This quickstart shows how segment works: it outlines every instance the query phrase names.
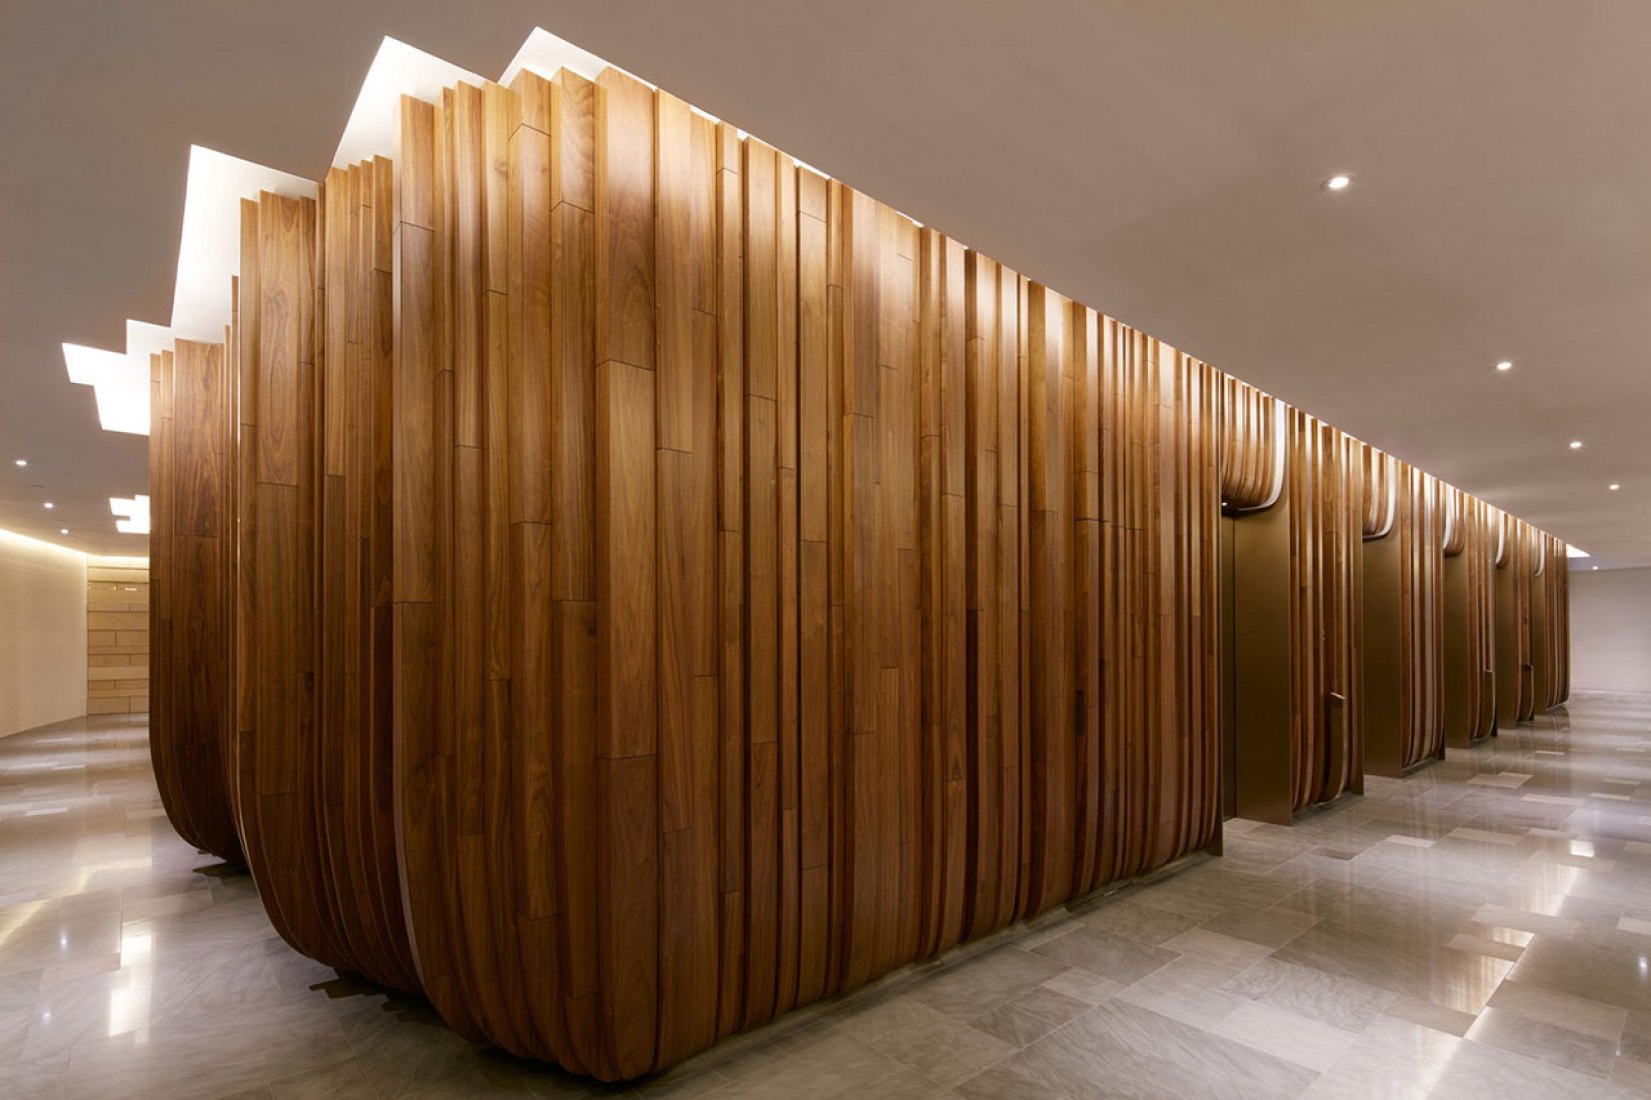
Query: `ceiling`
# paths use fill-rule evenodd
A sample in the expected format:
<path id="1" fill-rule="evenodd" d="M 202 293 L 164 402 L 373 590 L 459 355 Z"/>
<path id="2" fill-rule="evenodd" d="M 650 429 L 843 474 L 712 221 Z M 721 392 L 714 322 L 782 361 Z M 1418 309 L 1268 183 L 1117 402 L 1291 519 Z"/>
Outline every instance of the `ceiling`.
<path id="1" fill-rule="evenodd" d="M 60 343 L 123 348 L 126 318 L 166 323 L 169 316 L 191 142 L 312 178 L 325 172 L 380 39 L 388 34 L 482 74 L 500 74 L 532 27 L 539 24 L 1044 282 L 1230 371 L 1588 550 L 1605 569 L 1651 562 L 1651 142 L 1644 137 L 1651 117 L 1651 6 L 1640 0 L 1256 0 L 1232 5 L 1196 0 L 924 0 L 793 4 L 759 0 L 654 0 L 462 2 L 175 0 L 6 0 L 0 14 L 0 180 L 0 526 L 98 553 L 143 553 L 141 537 L 116 535 L 106 499 L 145 490 L 145 439 L 100 432 L 91 389 L 67 383 Z M 1332 195 L 1321 182 L 1338 171 L 1355 174 L 1353 187 Z"/>

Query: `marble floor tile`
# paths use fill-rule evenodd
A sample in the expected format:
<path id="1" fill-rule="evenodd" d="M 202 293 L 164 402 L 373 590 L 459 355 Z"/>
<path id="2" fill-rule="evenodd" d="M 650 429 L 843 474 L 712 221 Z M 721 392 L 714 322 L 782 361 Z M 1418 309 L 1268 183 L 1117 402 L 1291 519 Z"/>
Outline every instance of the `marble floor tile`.
<path id="1" fill-rule="evenodd" d="M 1187 956 L 1160 968 L 1118 994 L 1116 998 L 1148 1009 L 1170 1018 L 1201 1027 L 1213 1026 L 1243 1005 L 1245 998 L 1220 987 L 1245 968 L 1191 956 Z"/>
<path id="2" fill-rule="evenodd" d="M 1001 947 L 968 959 L 960 965 L 940 967 L 913 988 L 912 995 L 916 1000 L 956 1019 L 967 1020 L 1033 989 L 1070 968 L 1043 954 L 1022 951 L 1014 947 Z"/>
<path id="3" fill-rule="evenodd" d="M 1617 1044 L 1610 1040 L 1508 1010 L 1486 1007 L 1463 1037 L 1473 1041 L 1522 1054 L 1548 1063 L 1603 1079 L 1608 1076 L 1617 1055 Z"/>
<path id="4" fill-rule="evenodd" d="M 1177 957 L 1177 952 L 1149 946 L 1084 925 L 1077 925 L 1064 934 L 1034 947 L 1035 953 L 1070 967 L 1077 967 L 1128 985 Z"/>
<path id="5" fill-rule="evenodd" d="M 271 929 L 250 878 L 183 845 L 160 812 L 140 717 L 85 720 L 0 739 L 0 1097 L 349 1097 L 610 1096 L 865 1098 L 1175 1096 L 1621 1097 L 1651 1095 L 1651 699 L 1581 695 L 1569 708 L 1397 780 L 1370 777 L 1365 793 L 1304 814 L 1294 826 L 1226 822 L 1224 858 L 1192 858 L 1171 871 L 1056 910 L 987 943 L 899 973 L 859 993 L 722 1045 L 626 1091 L 458 1040 L 421 1001 L 389 993 L 294 954 Z"/>
<path id="6" fill-rule="evenodd" d="M 1075 968 L 1064 971 L 1046 980 L 1039 988 L 1050 990 L 1092 1006 L 1110 998 L 1125 989 L 1124 985 Z"/>
<path id="7" fill-rule="evenodd" d="M 1385 1006 L 1381 1015 L 1416 1024 L 1451 1035 L 1463 1036 L 1477 1018 L 1476 1014 L 1461 1011 L 1429 1001 L 1403 995 L 1396 997 Z"/>
<path id="8" fill-rule="evenodd" d="M 1134 897 L 1120 897 L 1079 913 L 1077 919 L 1086 925 L 1111 934 L 1155 946 L 1199 924 L 1199 918 L 1144 904 Z"/>
<path id="9" fill-rule="evenodd" d="M 1025 1046 L 1088 1010 L 1096 1003 L 1063 994 L 1045 984 L 971 1021 L 970 1026 L 1002 1041 L 1017 1049 Z"/>
<path id="10" fill-rule="evenodd" d="M 1075 1097 L 1130 1096 L 1152 1097 L 1237 1095 L 1233 1083 L 1241 1082 L 1257 1096 L 1282 1097 L 1298 1096 L 1317 1076 L 1317 1072 L 1226 1037 L 1192 1026 L 1120 1000 L 1106 1002 L 1005 1061 L 1006 1068 L 1054 1092 Z"/>
<path id="11" fill-rule="evenodd" d="M 1321 918 L 1316 914 L 1296 909 L 1285 908 L 1282 902 L 1278 905 L 1255 911 L 1222 914 L 1203 923 L 1200 927 L 1208 931 L 1272 948 L 1279 947 L 1316 924 Z"/>
<path id="12" fill-rule="evenodd" d="M 1388 990 L 1280 959 L 1276 955 L 1258 963 L 1225 983 L 1224 991 L 1348 1030 L 1358 1031 L 1375 1019 L 1395 995 Z"/>
<path id="13" fill-rule="evenodd" d="M 936 1010 L 905 992 L 892 992 L 864 1005 L 853 1005 L 833 1017 L 838 1033 L 882 1054 L 940 1084 L 949 1085 L 970 1077 L 1024 1045 Z M 1039 992 L 1035 989 L 1012 1000 L 1010 1004 L 1020 1003 Z M 1087 1011 L 1087 1006 L 1075 1005 L 1079 1011 Z M 1007 1004 L 994 1011 L 1003 1011 Z"/>
<path id="14" fill-rule="evenodd" d="M 1247 1001 L 1209 1030 L 1298 1065 L 1323 1072 L 1330 1068 L 1356 1039 L 1358 1033 L 1331 1025 L 1256 1001 Z"/>
<path id="15" fill-rule="evenodd" d="M 1196 957 L 1204 958 L 1242 968 L 1268 956 L 1273 950 L 1264 945 L 1211 931 L 1206 926 L 1186 931 L 1163 944 L 1165 949 Z"/>

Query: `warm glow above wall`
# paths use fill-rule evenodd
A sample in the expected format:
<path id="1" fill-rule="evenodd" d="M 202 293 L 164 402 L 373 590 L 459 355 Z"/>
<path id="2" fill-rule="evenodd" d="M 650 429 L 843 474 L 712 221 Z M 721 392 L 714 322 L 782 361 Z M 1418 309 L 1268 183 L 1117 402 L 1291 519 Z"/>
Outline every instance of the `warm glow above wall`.
<path id="1" fill-rule="evenodd" d="M 83 561 L 87 558 L 81 551 L 21 534 L 8 529 L 0 528 L 0 545 L 9 545 L 29 550 L 55 553 Z"/>

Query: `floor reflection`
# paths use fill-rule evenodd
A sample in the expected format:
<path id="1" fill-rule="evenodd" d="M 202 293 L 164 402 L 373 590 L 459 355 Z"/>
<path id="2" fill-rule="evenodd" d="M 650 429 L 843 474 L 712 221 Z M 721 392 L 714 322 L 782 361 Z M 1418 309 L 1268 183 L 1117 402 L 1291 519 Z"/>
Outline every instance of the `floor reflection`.
<path id="1" fill-rule="evenodd" d="M 1127 887 L 890 981 L 872 994 L 816 1008 L 716 1049 L 643 1088 L 691 1096 L 1623 1096 L 1651 1094 L 1651 697 L 1590 696 L 1400 781 L 1371 779 L 1366 796 L 1308 816 L 1293 828 L 1229 821 L 1225 858 L 1196 862 L 1153 884 Z M 0 1096 L 579 1095 L 614 1091 L 457 1040 L 421 1001 L 395 996 L 295 955 L 272 932 L 248 876 L 189 849 L 168 826 L 151 775 L 141 718 L 69 722 L 0 740 Z"/>

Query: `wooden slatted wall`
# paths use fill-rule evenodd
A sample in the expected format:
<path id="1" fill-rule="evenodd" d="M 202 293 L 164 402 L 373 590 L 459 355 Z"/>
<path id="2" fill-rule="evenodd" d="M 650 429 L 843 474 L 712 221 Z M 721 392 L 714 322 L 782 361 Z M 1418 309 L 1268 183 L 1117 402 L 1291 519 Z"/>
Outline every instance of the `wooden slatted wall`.
<path id="1" fill-rule="evenodd" d="M 1406 651 L 1414 655 L 1407 665 L 1402 705 L 1408 717 L 1407 766 L 1443 752 L 1442 616 L 1442 532 L 1441 482 L 1422 471 L 1401 463 L 1402 477 L 1399 492 L 1399 512 L 1396 522 L 1402 558 L 1402 590 L 1405 594 Z"/>
<path id="2" fill-rule="evenodd" d="M 1533 528 L 1531 533 L 1538 549 L 1539 571 L 1532 581 L 1533 589 L 1540 588 L 1534 601 L 1531 625 L 1533 658 L 1533 712 L 1546 711 L 1566 701 L 1569 695 L 1568 561 L 1564 542 Z"/>
<path id="3" fill-rule="evenodd" d="M 1460 569 L 1459 582 L 1447 581 L 1446 598 L 1458 601 L 1460 606 L 1446 608 L 1446 647 L 1445 687 L 1448 735 L 1452 744 L 1474 742 L 1494 732 L 1495 707 L 1494 674 L 1496 655 L 1495 557 L 1497 538 L 1493 510 L 1485 503 L 1453 487 L 1444 487 L 1443 503 L 1451 518 L 1446 525 L 1449 535 L 1443 546 L 1447 570 Z"/>
<path id="4" fill-rule="evenodd" d="M 1292 510 L 1291 617 L 1296 637 L 1291 646 L 1298 713 L 1292 773 L 1295 809 L 1326 802 L 1359 785 L 1363 774 L 1361 693 L 1362 639 L 1360 628 L 1363 564 L 1361 538 L 1363 477 L 1358 464 L 1360 445 L 1342 432 L 1293 408 L 1287 413 L 1287 486 Z"/>
<path id="5" fill-rule="evenodd" d="M 786 1011 L 1210 843 L 1217 815 L 1213 665 L 1214 371 L 1012 272 L 612 70 L 449 90 L 439 104 L 403 100 L 395 158 L 331 172 L 316 204 L 267 194 L 246 206 L 236 320 L 238 785 L 249 859 L 279 930 L 299 950 L 403 988 L 421 987 L 459 1032 L 606 1078 L 632 1078 Z"/>
<path id="6" fill-rule="evenodd" d="M 266 194 L 245 204 L 225 388 L 235 427 L 223 497 L 236 533 L 217 553 L 234 614 L 220 649 L 235 692 L 221 707 L 240 834 L 271 918 L 286 941 L 321 961 L 426 994 L 458 1033 L 606 1079 L 636 1078 L 774 1016 L 1209 845 L 1218 828 L 1216 511 L 1230 467 L 1238 494 L 1272 482 L 1271 458 L 1223 466 L 1218 371 L 999 265 L 619 72 L 449 88 L 437 102 L 401 101 L 394 156 L 332 171 L 313 201 Z M 1250 418 L 1289 434 L 1296 616 L 1332 639 L 1299 659 L 1308 724 L 1328 691 L 1357 692 L 1355 524 L 1373 530 L 1363 448 L 1338 432 L 1266 400 Z M 1437 489 L 1385 463 L 1372 477 L 1405 477 L 1400 538 L 1437 541 Z M 1356 759 L 1331 767 L 1303 748 L 1298 792 L 1313 801 L 1349 781 Z M 177 423 L 159 417 L 155 466 L 176 487 Z M 180 596 L 160 600 L 156 631 L 176 630 Z M 1425 712 L 1438 682 L 1421 675 L 1406 704 Z M 1417 551 L 1415 588 L 1437 578 Z"/>
<path id="7" fill-rule="evenodd" d="M 1288 570 L 1288 607 L 1278 610 L 1290 633 L 1277 676 L 1289 678 L 1289 732 L 1287 769 L 1292 812 L 1330 800 L 1359 785 L 1362 775 L 1361 649 L 1362 557 L 1359 536 L 1364 520 L 1362 445 L 1345 434 L 1233 377 L 1222 375 L 1220 432 L 1222 501 L 1235 514 L 1269 508 L 1288 509 L 1288 533 L 1278 546 L 1279 561 L 1253 564 L 1252 568 Z M 1241 745 L 1238 753 L 1266 752 L 1263 746 Z"/>
<path id="8" fill-rule="evenodd" d="M 1285 432 L 1286 406 L 1263 391 L 1229 375 L 1221 375 L 1221 402 L 1220 447 L 1221 457 L 1221 500 L 1228 507 L 1245 509 L 1267 506 L 1277 484 L 1278 464 L 1285 453 L 1279 446 L 1279 434 Z"/>
<path id="9" fill-rule="evenodd" d="M 1513 516 L 1500 514 L 1499 558 L 1497 562 L 1497 679 L 1497 720 L 1499 725 L 1526 720 L 1535 714 L 1532 659 L 1532 609 L 1533 533 L 1529 525 Z"/>
<path id="10" fill-rule="evenodd" d="M 168 817 L 184 840 L 227 861 L 239 862 L 243 854 L 229 795 L 229 767 L 223 721 L 232 684 L 227 663 L 229 617 L 223 543 L 228 539 L 229 397 L 223 347 L 179 340 L 174 349 L 151 356 L 150 504 L 151 508 L 150 747 L 156 778 Z"/>

